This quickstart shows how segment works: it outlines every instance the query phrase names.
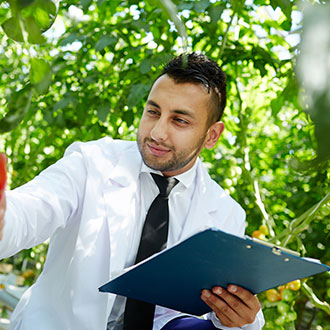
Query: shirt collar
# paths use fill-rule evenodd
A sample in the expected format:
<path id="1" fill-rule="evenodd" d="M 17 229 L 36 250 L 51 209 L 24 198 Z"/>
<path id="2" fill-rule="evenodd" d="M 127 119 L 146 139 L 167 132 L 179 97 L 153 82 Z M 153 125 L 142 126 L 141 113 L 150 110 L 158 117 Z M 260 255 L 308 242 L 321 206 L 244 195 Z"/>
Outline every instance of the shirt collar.
<path id="1" fill-rule="evenodd" d="M 194 179 L 196 174 L 197 166 L 198 161 L 196 160 L 194 164 L 190 169 L 185 172 L 175 176 L 173 176 L 187 188 L 191 185 Z M 163 174 L 159 171 L 152 169 L 149 167 L 143 162 L 142 161 L 141 172 L 141 173 L 145 172 L 146 173 L 155 173 L 159 175 L 161 175 Z"/>

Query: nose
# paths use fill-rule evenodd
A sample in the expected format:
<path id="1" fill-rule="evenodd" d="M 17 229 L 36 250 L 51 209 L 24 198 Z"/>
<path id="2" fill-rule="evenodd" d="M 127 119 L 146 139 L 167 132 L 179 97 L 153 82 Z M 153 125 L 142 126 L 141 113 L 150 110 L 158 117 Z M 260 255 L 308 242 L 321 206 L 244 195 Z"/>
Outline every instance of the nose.
<path id="1" fill-rule="evenodd" d="M 154 126 L 150 132 L 150 135 L 152 139 L 158 142 L 165 141 L 168 137 L 168 128 L 165 120 L 161 118 L 158 120 L 157 120 Z"/>

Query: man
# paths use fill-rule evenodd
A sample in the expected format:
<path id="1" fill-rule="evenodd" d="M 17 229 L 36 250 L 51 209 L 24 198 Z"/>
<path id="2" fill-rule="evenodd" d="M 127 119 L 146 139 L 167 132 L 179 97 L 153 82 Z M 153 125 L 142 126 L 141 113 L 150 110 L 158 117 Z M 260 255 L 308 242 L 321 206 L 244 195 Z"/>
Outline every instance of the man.
<path id="1" fill-rule="evenodd" d="M 153 178 L 155 174 L 176 179 L 176 183 L 168 197 L 169 215 L 167 248 L 206 226 L 215 227 L 237 235 L 244 235 L 244 212 L 209 176 L 198 157 L 202 149 L 214 147 L 225 126 L 220 120 L 225 105 L 226 95 L 225 75 L 215 62 L 202 55 L 194 53 L 173 59 L 152 85 L 139 126 L 137 142 L 117 141 L 106 138 L 86 143 L 75 143 L 69 147 L 63 158 L 27 184 L 7 194 L 0 202 L 3 215 L 7 201 L 7 208 L 4 218 L 3 238 L 0 244 L 1 257 L 12 255 L 22 249 L 32 247 L 50 237 L 49 249 L 43 272 L 19 303 L 13 315 L 13 329 L 28 330 L 77 330 L 124 329 L 143 329 L 126 325 L 129 302 L 122 297 L 98 292 L 98 287 L 108 281 L 112 274 L 134 264 L 138 257 L 149 209 L 159 191 Z M 247 329 L 252 330 L 261 329 L 264 322 L 258 300 L 254 295 L 240 287 L 231 285 L 227 288 L 214 287 L 212 291 L 203 290 L 200 298 L 214 310 L 206 316 L 208 320 L 201 320 L 158 306 L 151 312 L 154 316 L 153 329 Z"/>

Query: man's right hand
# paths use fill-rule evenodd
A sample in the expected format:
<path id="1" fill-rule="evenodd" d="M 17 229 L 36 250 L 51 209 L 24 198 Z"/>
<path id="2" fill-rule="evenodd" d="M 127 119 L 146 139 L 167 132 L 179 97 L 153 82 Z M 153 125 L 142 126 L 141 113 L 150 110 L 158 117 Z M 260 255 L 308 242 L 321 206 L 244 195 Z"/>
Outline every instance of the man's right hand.
<path id="1" fill-rule="evenodd" d="M 7 177 L 6 168 L 7 159 L 5 155 L 0 153 L 0 241 L 2 238 L 2 234 L 4 226 L 4 217 L 6 209 L 6 196 L 4 191 L 5 189 Z"/>

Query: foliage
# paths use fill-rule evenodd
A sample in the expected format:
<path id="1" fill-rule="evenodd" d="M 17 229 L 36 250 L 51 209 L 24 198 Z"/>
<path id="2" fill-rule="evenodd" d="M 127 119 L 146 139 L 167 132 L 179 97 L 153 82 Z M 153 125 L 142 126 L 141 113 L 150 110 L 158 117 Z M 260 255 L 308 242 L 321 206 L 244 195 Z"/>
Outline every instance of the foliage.
<path id="1" fill-rule="evenodd" d="M 330 261 L 329 237 L 330 227 L 329 151 L 328 146 L 330 127 L 328 57 L 329 33 L 324 33 L 323 54 L 318 43 L 311 47 L 308 40 L 308 28 L 323 20 L 325 31 L 329 23 L 328 14 L 311 14 L 292 0 L 214 0 L 158 1 L 120 0 L 64 0 L 58 4 L 51 1 L 1 1 L 0 19 L 3 29 L 0 33 L 0 93 L 5 96 L 0 102 L 0 148 L 9 155 L 10 188 L 14 188 L 30 180 L 43 169 L 59 159 L 68 145 L 77 140 L 87 141 L 109 135 L 115 138 L 134 139 L 139 119 L 148 91 L 162 64 L 174 55 L 186 49 L 203 52 L 221 64 L 227 74 L 228 82 L 228 104 L 224 118 L 226 132 L 214 151 L 205 151 L 202 156 L 213 178 L 241 203 L 247 213 L 247 233 L 251 234 L 261 226 L 268 229 L 264 238 L 318 259 L 325 263 Z M 322 329 L 330 325 L 329 309 L 330 293 L 324 283 L 330 281 L 329 274 L 322 274 L 309 279 L 285 302 L 289 309 L 281 301 L 269 302 L 265 293 L 260 295 L 268 325 L 272 324 L 273 329 L 302 329 L 307 326 Z M 27 279 L 34 280 L 42 266 L 47 245 L 42 245 L 11 258 L 17 270 L 38 269 Z M 300 56 L 301 11 L 307 13 Z M 307 68 L 324 74 L 324 85 L 319 84 Z M 326 5 L 318 4 L 322 13 L 328 13 Z M 320 55 L 319 60 L 310 62 L 316 52 Z M 296 76 L 297 56 L 299 72 Z"/>

